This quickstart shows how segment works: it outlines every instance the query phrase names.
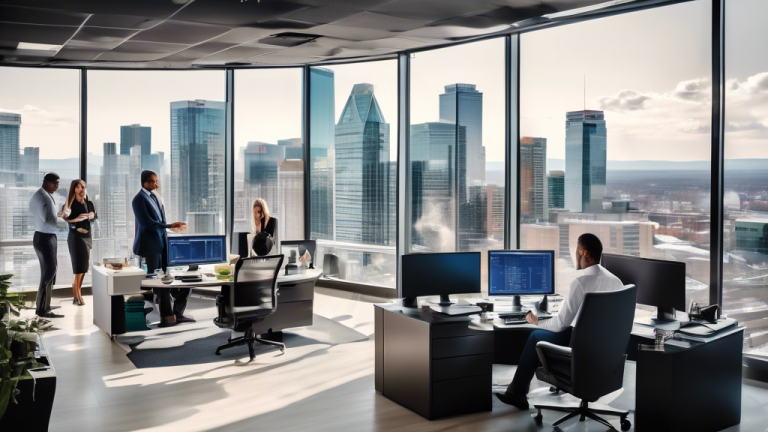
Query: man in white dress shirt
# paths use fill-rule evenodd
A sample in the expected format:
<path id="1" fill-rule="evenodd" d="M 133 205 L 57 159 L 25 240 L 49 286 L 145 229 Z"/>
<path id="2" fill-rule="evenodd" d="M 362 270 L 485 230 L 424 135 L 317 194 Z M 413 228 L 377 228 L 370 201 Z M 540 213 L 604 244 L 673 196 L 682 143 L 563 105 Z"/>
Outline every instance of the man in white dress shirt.
<path id="1" fill-rule="evenodd" d="M 601 242 L 595 235 L 587 233 L 579 236 L 576 252 L 577 270 L 584 270 L 584 274 L 574 279 L 570 286 L 570 290 L 558 313 L 551 318 L 540 321 L 530 310 L 526 316 L 526 321 L 541 328 L 531 333 L 521 356 L 514 378 L 505 393 L 497 393 L 497 397 L 503 402 L 525 410 L 529 407 L 527 399 L 530 383 L 539 365 L 539 361 L 535 348 L 538 341 L 545 341 L 558 345 L 567 346 L 570 342 L 572 327 L 575 323 L 576 316 L 587 292 L 613 291 L 622 289 L 624 285 L 616 276 L 612 274 L 599 264 L 603 248 Z"/>
<path id="2" fill-rule="evenodd" d="M 57 271 L 57 218 L 56 205 L 52 194 L 58 190 L 60 177 L 54 172 L 45 174 L 42 186 L 31 198 L 29 204 L 29 209 L 34 220 L 35 228 L 33 239 L 33 246 L 39 260 L 41 272 L 41 277 L 36 300 L 36 314 L 41 317 L 52 318 L 59 318 L 63 316 L 52 312 L 51 302 L 52 288 L 54 284 Z"/>

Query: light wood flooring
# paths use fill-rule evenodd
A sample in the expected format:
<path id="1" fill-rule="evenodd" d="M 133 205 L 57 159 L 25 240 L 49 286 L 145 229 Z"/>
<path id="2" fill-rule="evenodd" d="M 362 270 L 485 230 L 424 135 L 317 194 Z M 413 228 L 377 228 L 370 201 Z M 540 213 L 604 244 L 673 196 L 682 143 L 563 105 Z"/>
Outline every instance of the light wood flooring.
<path id="1" fill-rule="evenodd" d="M 88 295 L 84 308 L 71 305 L 71 299 L 58 301 L 65 318 L 54 320 L 60 329 L 44 337 L 58 377 L 51 431 L 201 431 L 205 430 L 242 431 L 504 431 L 551 430 L 551 422 L 560 417 L 559 413 L 545 413 L 545 426 L 537 427 L 527 413 L 505 405 L 495 399 L 492 412 L 429 421 L 374 392 L 374 340 L 334 346 L 314 345 L 286 349 L 283 355 L 268 347 L 259 348 L 256 359 L 248 364 L 247 348 L 243 347 L 241 360 L 137 370 L 126 356 L 126 352 L 92 324 L 91 299 Z M 373 299 L 317 287 L 315 313 L 342 323 L 366 335 L 373 335 Z M 763 431 L 768 425 L 768 385 L 745 381 L 742 424 L 732 431 Z M 625 389 L 610 397 L 621 405 L 634 405 L 634 364 L 628 363 Z M 563 431 L 604 431 L 598 423 L 575 421 L 564 424 Z M 493 371 L 495 384 L 502 384 L 514 370 L 509 367 Z M 547 390 L 534 381 L 533 394 L 544 395 Z"/>

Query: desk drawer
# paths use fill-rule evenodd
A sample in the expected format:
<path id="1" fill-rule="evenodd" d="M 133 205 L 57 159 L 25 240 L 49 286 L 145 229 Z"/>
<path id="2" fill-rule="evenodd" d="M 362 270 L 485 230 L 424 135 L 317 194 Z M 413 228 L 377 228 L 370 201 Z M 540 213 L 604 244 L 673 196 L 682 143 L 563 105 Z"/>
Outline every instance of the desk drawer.
<path id="1" fill-rule="evenodd" d="M 314 281 L 309 282 L 291 283 L 279 284 L 279 297 L 278 302 L 283 303 L 296 301 L 313 300 L 314 296 Z"/>
<path id="2" fill-rule="evenodd" d="M 469 327 L 469 321 L 465 322 L 460 322 L 448 324 L 434 325 L 431 326 L 431 338 L 440 338 L 464 336 L 483 334 L 488 332 L 471 329 Z"/>
<path id="3" fill-rule="evenodd" d="M 438 381 L 484 375 L 492 375 L 493 354 L 482 354 L 478 355 L 432 360 L 432 381 Z"/>
<path id="4" fill-rule="evenodd" d="M 482 376 L 436 382 L 432 383 L 432 402 L 430 419 L 482 411 L 492 411 L 492 374 Z"/>
<path id="5" fill-rule="evenodd" d="M 494 350 L 494 336 L 492 332 L 487 334 L 450 338 L 434 339 L 431 341 L 432 345 L 431 354 L 433 359 L 465 356 L 481 354 L 493 354 Z"/>

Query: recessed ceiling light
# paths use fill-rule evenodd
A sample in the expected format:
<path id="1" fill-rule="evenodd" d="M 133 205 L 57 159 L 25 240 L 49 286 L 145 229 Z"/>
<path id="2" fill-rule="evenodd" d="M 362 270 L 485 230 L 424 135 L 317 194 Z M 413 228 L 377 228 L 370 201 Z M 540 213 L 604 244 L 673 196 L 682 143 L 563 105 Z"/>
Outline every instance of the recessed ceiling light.
<path id="1" fill-rule="evenodd" d="M 56 54 L 62 47 L 62 45 L 56 45 L 44 44 L 32 43 L 20 42 L 16 48 L 17 49 L 31 50 L 44 51 L 50 51 Z"/>

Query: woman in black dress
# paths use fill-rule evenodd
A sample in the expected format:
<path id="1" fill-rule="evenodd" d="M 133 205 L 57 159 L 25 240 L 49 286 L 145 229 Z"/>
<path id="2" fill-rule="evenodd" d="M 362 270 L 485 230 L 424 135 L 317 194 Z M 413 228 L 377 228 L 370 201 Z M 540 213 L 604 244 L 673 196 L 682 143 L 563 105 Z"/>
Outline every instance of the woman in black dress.
<path id="1" fill-rule="evenodd" d="M 78 179 L 72 181 L 66 202 L 62 209 L 62 217 L 69 224 L 68 245 L 74 274 L 73 291 L 73 303 L 81 306 L 85 305 L 81 293 L 82 282 L 89 268 L 90 251 L 92 247 L 91 221 L 97 218 L 94 207 L 86 192 L 86 185 L 84 181 Z"/>
<path id="2" fill-rule="evenodd" d="M 268 255 L 272 253 L 277 253 L 278 249 L 276 236 L 277 226 L 277 218 L 270 216 L 268 205 L 264 199 L 259 198 L 254 201 L 252 208 L 253 214 L 253 218 L 252 222 L 254 239 L 251 246 L 253 251 L 260 256 Z"/>

